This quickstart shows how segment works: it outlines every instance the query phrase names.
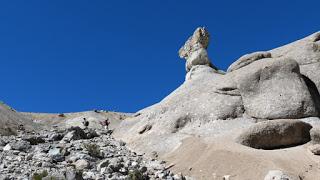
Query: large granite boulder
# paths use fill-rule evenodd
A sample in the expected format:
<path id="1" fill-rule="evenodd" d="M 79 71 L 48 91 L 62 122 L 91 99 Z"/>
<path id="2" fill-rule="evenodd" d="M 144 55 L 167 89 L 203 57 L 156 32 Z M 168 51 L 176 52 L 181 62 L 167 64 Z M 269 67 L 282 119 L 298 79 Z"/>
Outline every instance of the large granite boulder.
<path id="1" fill-rule="evenodd" d="M 258 149 L 271 149 L 287 147 L 298 145 L 306 143 L 310 141 L 310 132 L 309 132 L 312 127 L 311 125 L 302 121 L 290 119 L 284 119 L 280 120 L 272 120 L 261 122 L 251 126 L 243 131 L 236 139 L 237 143 L 250 147 Z"/>
<path id="2" fill-rule="evenodd" d="M 269 51 L 272 55 L 272 57 L 287 57 L 296 60 L 300 66 L 301 74 L 302 74 L 309 78 L 316 86 L 318 91 L 320 91 L 320 36 L 320 32 L 316 32 L 316 33 L 294 42 L 284 46 Z"/>
<path id="3" fill-rule="evenodd" d="M 292 59 L 298 62 L 300 69 L 301 73 L 310 79 L 316 86 L 318 91 L 320 90 L 320 36 L 320 32 L 316 32 L 316 33 L 294 42 L 278 48 L 268 51 L 256 52 L 249 54 L 243 56 L 237 60 L 229 66 L 228 71 L 229 72 L 242 68 L 258 60 L 266 58 L 272 58 L 270 57 L 276 58 L 280 57 Z"/>
<path id="4" fill-rule="evenodd" d="M 300 73 L 298 63 L 292 59 L 286 58 L 267 58 L 262 60 L 254 62 L 236 71 L 232 72 L 233 76 L 241 95 L 246 113 L 252 117 L 264 119 L 274 119 L 301 118 L 311 116 L 318 116 L 318 108 L 313 96 L 305 82 L 303 77 Z"/>

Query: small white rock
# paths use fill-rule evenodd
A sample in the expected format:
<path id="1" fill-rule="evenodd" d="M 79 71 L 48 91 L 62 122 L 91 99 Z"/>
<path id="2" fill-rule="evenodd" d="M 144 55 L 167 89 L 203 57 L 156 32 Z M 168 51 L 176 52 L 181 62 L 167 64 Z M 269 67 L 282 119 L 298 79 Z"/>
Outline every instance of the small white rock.
<path id="1" fill-rule="evenodd" d="M 4 148 L 3 146 L 3 151 L 8 151 L 12 149 L 11 145 L 9 144 L 7 144 Z"/>

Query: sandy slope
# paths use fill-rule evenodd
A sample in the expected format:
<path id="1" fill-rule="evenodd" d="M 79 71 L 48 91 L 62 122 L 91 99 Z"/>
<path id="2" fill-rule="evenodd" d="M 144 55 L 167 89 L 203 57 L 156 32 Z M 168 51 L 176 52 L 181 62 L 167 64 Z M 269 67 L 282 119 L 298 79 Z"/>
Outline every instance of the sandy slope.
<path id="1" fill-rule="evenodd" d="M 320 178 L 320 157 L 314 155 L 305 149 L 307 145 L 290 148 L 275 150 L 258 150 L 250 148 L 234 143 L 230 139 L 226 138 L 216 139 L 211 142 L 205 142 L 200 138 L 195 137 L 184 140 L 181 146 L 175 151 L 163 157 L 165 160 L 176 165 L 171 169 L 176 172 L 181 172 L 184 174 L 189 175 L 198 179 L 222 179 L 223 176 L 230 175 L 232 180 L 254 180 L 263 179 L 269 170 L 281 170 L 293 174 L 298 175 L 305 180 L 316 180 Z"/>

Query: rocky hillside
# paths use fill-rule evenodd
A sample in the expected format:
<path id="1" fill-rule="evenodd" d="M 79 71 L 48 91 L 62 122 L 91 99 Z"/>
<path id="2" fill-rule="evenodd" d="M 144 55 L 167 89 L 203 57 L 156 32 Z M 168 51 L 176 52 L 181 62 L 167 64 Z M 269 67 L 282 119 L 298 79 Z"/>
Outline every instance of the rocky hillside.
<path id="1" fill-rule="evenodd" d="M 124 142 L 114 140 L 110 135 L 113 131 L 107 130 L 82 129 L 79 127 L 73 127 L 68 129 L 53 129 L 50 131 L 40 131 L 37 133 L 27 133 L 22 131 L 16 136 L 4 136 L 0 137 L 0 179 L 8 180 L 13 179 L 30 179 L 34 180 L 43 179 L 75 180 L 90 179 L 110 179 L 114 180 L 127 179 L 136 179 L 140 180 L 155 179 L 162 179 L 181 180 L 186 178 L 181 175 L 176 175 L 170 172 L 165 162 L 154 159 L 149 159 L 127 149 Z"/>
<path id="2" fill-rule="evenodd" d="M 25 113 L 27 112 L 19 113 L 23 116 L 29 119 L 32 119 L 33 122 L 40 125 L 44 128 L 49 128 L 49 129 L 53 126 L 64 129 L 67 128 L 74 126 L 78 126 L 84 128 L 83 124 L 82 123 L 84 117 L 88 122 L 89 120 L 89 128 L 99 129 L 103 128 L 100 123 L 102 121 L 108 119 L 110 123 L 109 127 L 112 129 L 116 128 L 121 122 L 123 120 L 132 115 L 129 113 L 123 113 L 101 110 L 92 110 L 94 111 L 89 111 L 70 113 L 62 113 L 58 114 L 54 113 Z"/>
<path id="3" fill-rule="evenodd" d="M 24 128 L 31 131 L 32 130 L 39 129 L 39 126 L 32 121 L 31 119 L 24 116 L 12 108 L 5 104 L 6 103 L 1 102 L 0 105 L 0 135 L 9 135 L 16 134 L 19 127 L 19 126 L 23 125 Z"/>
<path id="4" fill-rule="evenodd" d="M 320 83 L 320 32 L 315 33 L 303 39 L 269 51 L 260 51 L 244 55 L 237 60 L 229 67 L 227 72 L 220 71 L 213 64 L 208 56 L 209 34 L 205 28 L 198 28 L 179 51 L 180 57 L 186 59 L 186 80 L 182 85 L 160 102 L 136 113 L 134 117 L 124 121 L 116 131 L 116 137 L 126 141 L 133 149 L 151 154 L 156 153 L 175 164 L 174 170 L 202 179 L 221 178 L 226 175 L 230 175 L 231 179 L 262 179 L 267 175 L 269 170 L 281 171 L 285 174 L 292 174 L 293 179 L 317 179 L 320 175 L 319 157 L 310 154 L 308 147 L 311 139 L 310 130 L 319 126 L 320 98 L 319 93 Z"/>

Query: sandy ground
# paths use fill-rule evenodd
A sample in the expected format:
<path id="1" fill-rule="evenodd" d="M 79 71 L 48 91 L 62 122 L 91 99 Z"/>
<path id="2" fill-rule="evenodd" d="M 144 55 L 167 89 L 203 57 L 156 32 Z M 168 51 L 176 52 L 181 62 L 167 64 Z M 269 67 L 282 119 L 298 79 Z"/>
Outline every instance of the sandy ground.
<path id="1" fill-rule="evenodd" d="M 171 169 L 175 172 L 179 172 L 193 177 L 199 180 L 214 179 L 223 179 L 223 176 L 230 175 L 230 180 L 256 180 L 263 179 L 269 170 L 282 170 L 290 174 L 299 175 L 301 179 L 308 180 L 320 180 L 320 157 L 314 155 L 306 149 L 307 144 L 300 146 L 290 148 L 275 150 L 258 150 L 240 145 L 233 142 L 231 137 L 226 137 L 216 138 L 210 142 L 209 142 L 197 137 L 192 137 L 184 140 L 179 148 L 173 152 L 161 157 L 166 160 L 169 164 L 175 164 Z"/>

